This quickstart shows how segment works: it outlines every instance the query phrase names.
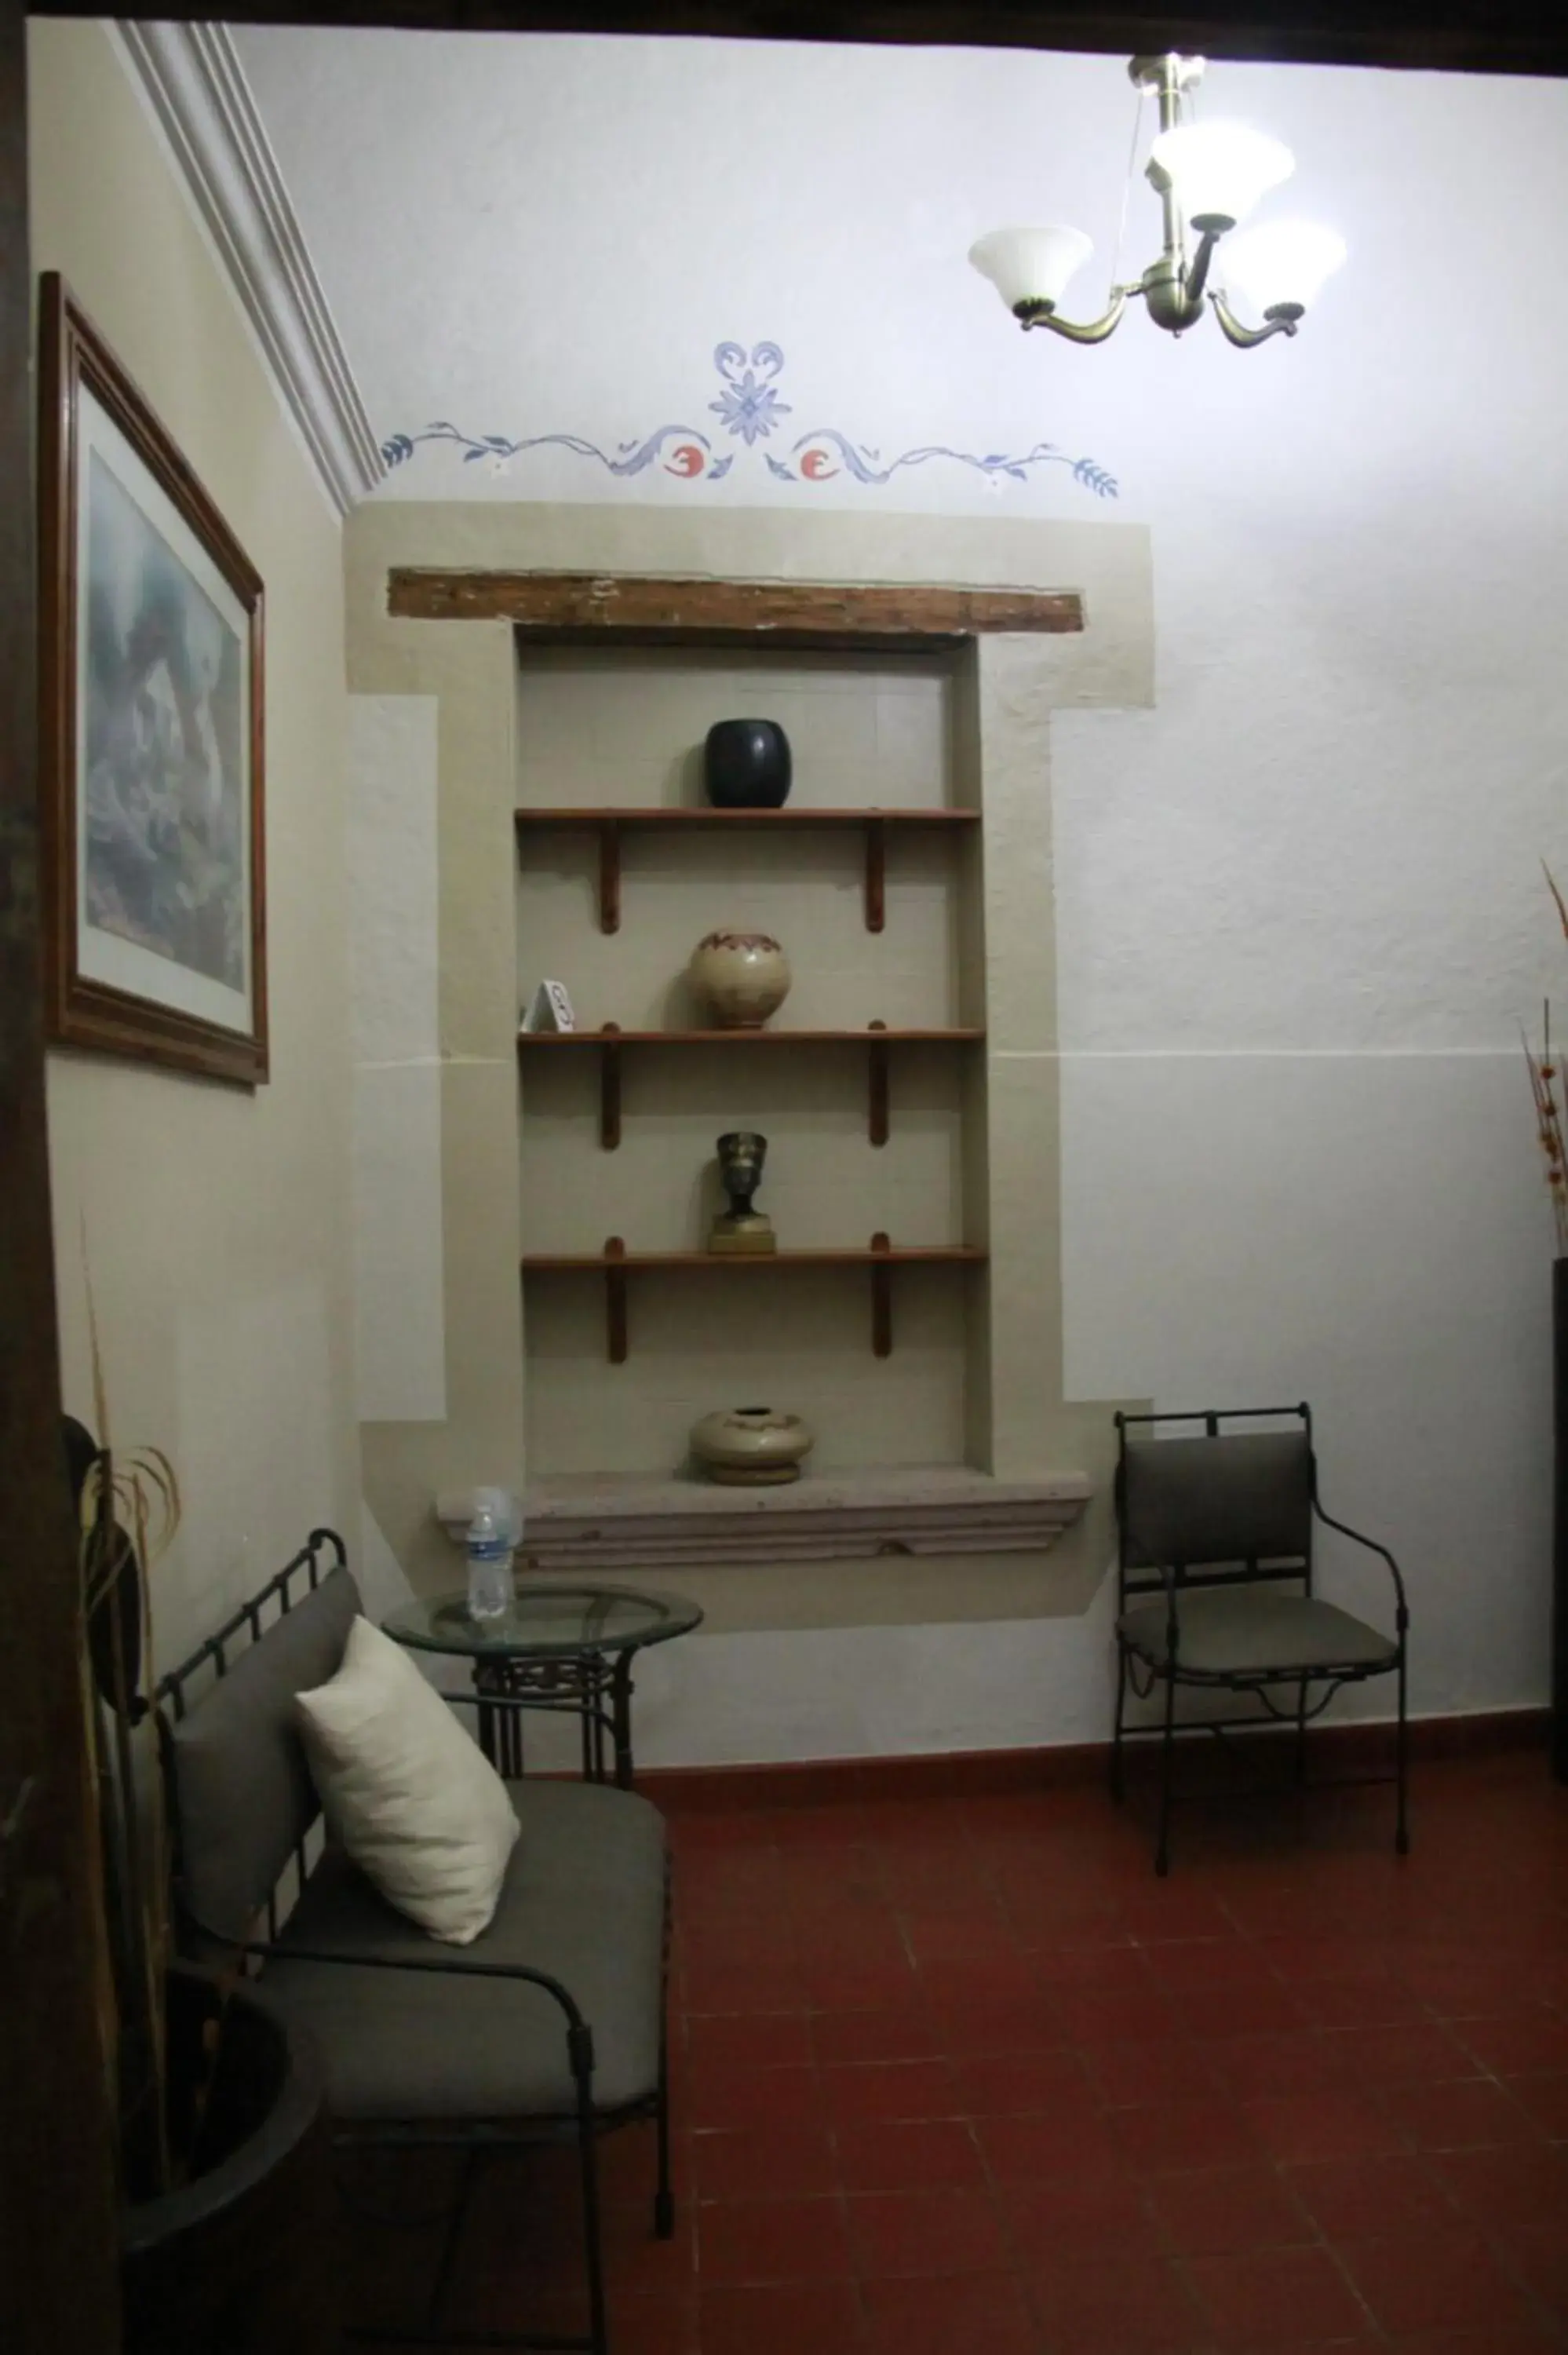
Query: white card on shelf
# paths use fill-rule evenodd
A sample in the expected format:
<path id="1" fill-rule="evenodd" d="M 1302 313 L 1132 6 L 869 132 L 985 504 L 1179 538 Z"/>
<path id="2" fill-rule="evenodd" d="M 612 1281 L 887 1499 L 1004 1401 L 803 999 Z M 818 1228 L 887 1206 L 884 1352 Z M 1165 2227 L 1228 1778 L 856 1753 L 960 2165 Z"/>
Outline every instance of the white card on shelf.
<path id="1" fill-rule="evenodd" d="M 545 978 L 539 983 L 524 1017 L 522 1028 L 527 1032 L 571 1032 L 577 1028 L 575 1016 L 567 992 L 560 982 Z"/>

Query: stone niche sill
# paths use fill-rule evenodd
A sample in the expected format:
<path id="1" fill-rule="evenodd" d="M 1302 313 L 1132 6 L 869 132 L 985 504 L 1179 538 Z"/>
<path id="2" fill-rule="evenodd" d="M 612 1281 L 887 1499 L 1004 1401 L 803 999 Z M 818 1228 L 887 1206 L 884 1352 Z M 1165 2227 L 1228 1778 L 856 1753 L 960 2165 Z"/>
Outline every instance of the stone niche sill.
<path id="1" fill-rule="evenodd" d="M 1094 1491 L 1087 1475 L 1067 1471 L 1024 1481 L 1004 1481 L 961 1466 L 853 1471 L 811 1477 L 781 1487 L 745 1489 L 681 1476 L 587 1475 L 541 1479 L 524 1498 L 525 1534 L 518 1556 L 521 1565 L 548 1572 L 579 1572 L 700 1564 L 730 1565 L 1046 1550 L 1080 1518 Z"/>

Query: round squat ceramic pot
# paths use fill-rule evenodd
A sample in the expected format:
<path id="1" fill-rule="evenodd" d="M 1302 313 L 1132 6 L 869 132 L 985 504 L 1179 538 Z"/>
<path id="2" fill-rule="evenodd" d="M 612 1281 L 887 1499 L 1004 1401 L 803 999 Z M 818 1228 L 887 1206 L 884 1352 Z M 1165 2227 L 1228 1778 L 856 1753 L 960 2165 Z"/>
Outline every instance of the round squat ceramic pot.
<path id="1" fill-rule="evenodd" d="M 800 1416 L 764 1406 L 715 1411 L 702 1418 L 692 1429 L 691 1443 L 693 1456 L 709 1478 L 723 1485 L 751 1486 L 782 1485 L 799 1479 L 801 1461 L 813 1445 L 813 1433 Z"/>
<path id="2" fill-rule="evenodd" d="M 710 804 L 718 808 L 778 808 L 788 799 L 792 778 L 791 751 L 785 731 L 776 720 L 734 718 L 719 721 L 709 730 L 705 745 L 704 768 L 705 788 Z"/>
<path id="3" fill-rule="evenodd" d="M 790 986 L 791 972 L 779 943 L 767 933 L 722 930 L 709 933 L 698 945 L 691 960 L 690 975 L 699 992 L 710 1002 L 716 1023 L 722 1028 L 760 1028 L 785 1000 Z"/>

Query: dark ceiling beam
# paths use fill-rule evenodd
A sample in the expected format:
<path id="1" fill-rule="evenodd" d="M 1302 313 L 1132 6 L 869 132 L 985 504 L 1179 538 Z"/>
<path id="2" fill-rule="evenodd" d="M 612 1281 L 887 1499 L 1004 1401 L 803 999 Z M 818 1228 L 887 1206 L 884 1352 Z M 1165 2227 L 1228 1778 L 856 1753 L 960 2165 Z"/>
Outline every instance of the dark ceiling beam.
<path id="1" fill-rule="evenodd" d="M 1568 11 L 1554 0 L 1214 0 L 1169 10 L 1111 5 L 1111 0 L 847 0 L 837 7 L 818 0 L 604 0 L 604 5 L 517 5 L 517 0 L 349 0 L 349 5 L 307 8 L 291 0 L 223 0 L 205 6 L 159 0 L 159 18 L 188 22 L 220 15 L 226 21 L 435 29 L 688 36 L 832 43 L 935 45 L 1095 51 L 1118 57 L 1171 48 L 1224 59 L 1541 75 L 1568 74 Z M 39 13 L 94 17 L 101 12 L 90 5 L 52 6 Z"/>

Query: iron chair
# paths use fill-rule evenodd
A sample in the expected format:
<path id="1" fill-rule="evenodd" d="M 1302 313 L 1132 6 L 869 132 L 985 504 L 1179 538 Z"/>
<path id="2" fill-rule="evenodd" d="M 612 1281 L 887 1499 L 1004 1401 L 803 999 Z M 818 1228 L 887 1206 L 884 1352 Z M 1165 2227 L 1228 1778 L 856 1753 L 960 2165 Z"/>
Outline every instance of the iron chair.
<path id="1" fill-rule="evenodd" d="M 1297 1780 L 1305 1780 L 1306 1729 L 1342 1686 L 1389 1674 L 1397 1678 L 1394 1781 L 1397 1791 L 1395 1850 L 1408 1854 L 1406 1719 L 1408 1608 L 1400 1568 L 1387 1549 L 1329 1516 L 1319 1499 L 1309 1407 L 1114 1417 L 1119 1444 L 1115 1489 L 1118 1540 L 1118 1691 L 1110 1775 L 1113 1798 L 1124 1796 L 1123 1748 L 1128 1734 L 1159 1740 L 1163 1756 L 1154 1870 L 1168 1874 L 1176 1734 L 1199 1729 L 1224 1735 L 1242 1726 L 1295 1722 Z M 1393 1584 L 1395 1634 L 1392 1637 L 1314 1593 L 1313 1524 L 1333 1529 L 1385 1561 Z M 1177 1688 L 1254 1696 L 1261 1706 L 1254 1715 L 1176 1720 Z M 1131 1730 L 1125 1723 L 1128 1694 L 1145 1700 L 1164 1685 L 1162 1721 Z M 1287 1417 L 1298 1423 L 1293 1431 L 1222 1431 L 1221 1425 Z M 1160 1439 L 1152 1425 L 1200 1426 L 1196 1433 Z M 1294 1707 L 1279 1705 L 1281 1693 L 1294 1693 Z"/>
<path id="2" fill-rule="evenodd" d="M 522 1828 L 493 1923 L 473 1948 L 441 1947 L 385 1904 L 337 1849 L 310 1856 L 319 1809 L 293 1721 L 294 1695 L 334 1674 L 361 1600 L 336 1533 L 317 1529 L 304 1549 L 156 1689 L 154 1697 L 173 1827 L 180 1943 L 195 1958 L 259 1966 L 262 1990 L 313 2038 L 323 2057 L 335 2142 L 344 2146 L 456 2146 L 465 2165 L 423 2322 L 351 2330 L 379 2344 L 553 2348 L 608 2355 L 597 2156 L 599 2137 L 622 2123 L 652 2118 L 658 2137 L 653 2230 L 662 2239 L 673 2233 L 665 2005 L 671 1920 L 663 1823 L 644 1799 L 604 1785 L 537 1778 L 508 1785 Z M 586 2333 L 450 2330 L 444 2313 L 479 2157 L 544 2141 L 575 2145 L 579 2171 L 588 2326 Z"/>

